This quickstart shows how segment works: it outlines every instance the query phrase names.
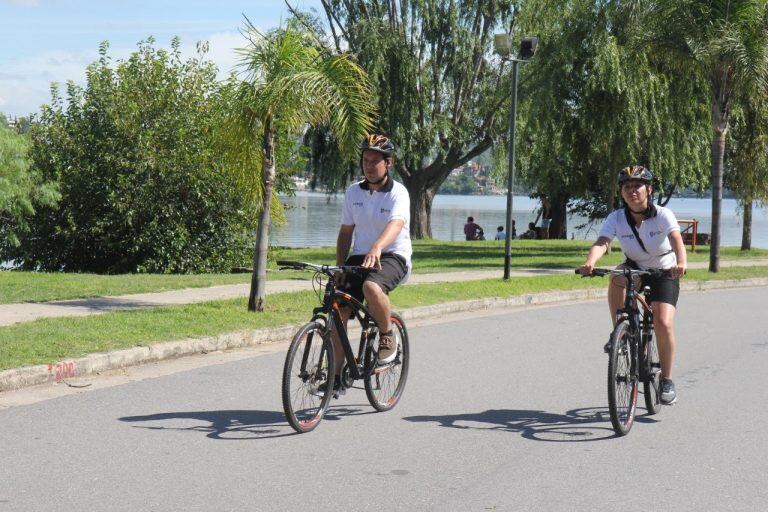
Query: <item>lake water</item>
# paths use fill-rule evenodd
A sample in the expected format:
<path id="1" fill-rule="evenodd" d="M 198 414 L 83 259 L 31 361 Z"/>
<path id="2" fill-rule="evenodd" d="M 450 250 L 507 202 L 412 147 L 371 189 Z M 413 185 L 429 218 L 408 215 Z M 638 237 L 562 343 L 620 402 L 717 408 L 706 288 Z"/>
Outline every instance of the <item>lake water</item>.
<path id="1" fill-rule="evenodd" d="M 287 222 L 281 226 L 272 226 L 269 244 L 292 247 L 325 246 L 335 245 L 340 223 L 343 200 L 343 194 L 329 196 L 322 193 L 299 192 L 294 196 L 281 196 L 281 202 L 288 207 L 286 211 Z M 476 222 L 483 227 L 487 238 L 493 237 L 497 226 L 506 224 L 506 196 L 478 196 L 438 195 L 434 199 L 432 213 L 432 234 L 435 239 L 452 241 L 464 239 L 463 226 L 468 216 L 473 216 Z M 679 219 L 695 219 L 699 221 L 699 232 L 711 233 L 711 199 L 683 198 L 673 198 L 668 205 Z M 722 206 L 721 246 L 740 246 L 742 229 L 741 214 L 737 210 L 737 200 L 724 199 Z M 524 196 L 514 196 L 513 213 L 518 233 L 522 233 L 535 218 L 540 206 L 538 201 Z M 752 246 L 756 248 L 768 248 L 768 208 L 753 210 Z M 572 216 L 568 220 L 568 238 L 585 239 L 595 239 L 600 223 L 579 230 L 575 227 L 585 222 L 583 218 Z"/>

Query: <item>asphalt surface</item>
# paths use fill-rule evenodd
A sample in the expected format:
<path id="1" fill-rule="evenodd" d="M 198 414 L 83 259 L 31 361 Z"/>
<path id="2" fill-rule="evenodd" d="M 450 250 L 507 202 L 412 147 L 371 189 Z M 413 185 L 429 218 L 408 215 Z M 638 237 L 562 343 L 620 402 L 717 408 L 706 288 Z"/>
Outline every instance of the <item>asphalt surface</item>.
<path id="1" fill-rule="evenodd" d="M 62 387 L 67 394 L 55 398 L 49 387 L 23 390 L 24 401 L 14 391 L 0 397 L 0 511 L 53 509 L 157 511 L 314 510 L 676 510 L 763 510 L 768 496 L 768 445 L 764 431 L 768 393 L 768 337 L 763 310 L 768 298 L 768 287 L 683 294 L 678 315 L 677 404 L 652 417 L 640 415 L 628 437 L 614 437 L 606 409 L 606 357 L 601 351 L 609 329 L 607 306 L 601 301 L 511 309 L 489 316 L 455 315 L 432 325 L 410 325 L 412 365 L 405 397 L 392 412 L 375 414 L 361 391 L 354 390 L 337 401 L 313 433 L 295 436 L 283 417 L 279 385 L 285 346 L 199 357 L 200 366 L 177 362 L 129 371 L 107 387 L 79 389 Z M 189 365 L 165 371 L 172 364 Z"/>

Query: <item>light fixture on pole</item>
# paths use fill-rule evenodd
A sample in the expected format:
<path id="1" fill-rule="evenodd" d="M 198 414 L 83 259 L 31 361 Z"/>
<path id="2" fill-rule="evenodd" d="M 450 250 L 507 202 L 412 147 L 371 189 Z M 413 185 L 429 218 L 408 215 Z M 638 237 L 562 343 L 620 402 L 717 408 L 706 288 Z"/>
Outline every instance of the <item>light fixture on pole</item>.
<path id="1" fill-rule="evenodd" d="M 508 189 L 507 194 L 506 217 L 505 248 L 504 280 L 508 280 L 510 276 L 513 193 L 513 187 L 515 176 L 515 141 L 518 73 L 519 64 L 532 58 L 535 53 L 538 42 L 537 36 L 528 36 L 523 38 L 517 56 L 512 56 L 512 37 L 508 34 L 494 34 L 494 50 L 503 60 L 512 62 L 512 97 L 510 117 L 509 140 Z"/>

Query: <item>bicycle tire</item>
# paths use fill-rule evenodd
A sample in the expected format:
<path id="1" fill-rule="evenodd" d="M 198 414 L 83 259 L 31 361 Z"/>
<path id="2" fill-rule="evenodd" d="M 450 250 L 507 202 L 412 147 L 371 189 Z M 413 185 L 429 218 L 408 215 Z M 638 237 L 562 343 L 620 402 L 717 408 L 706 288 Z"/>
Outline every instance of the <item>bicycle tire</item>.
<path id="1" fill-rule="evenodd" d="M 645 355 L 643 359 L 646 370 L 646 378 L 644 381 L 644 397 L 647 413 L 649 415 L 653 415 L 659 412 L 661 408 L 660 395 L 660 387 L 661 373 L 660 360 L 656 338 L 653 336 L 652 332 L 648 332 L 644 337 L 646 337 L 644 344 Z"/>
<path id="2" fill-rule="evenodd" d="M 632 364 L 631 335 L 629 331 L 629 324 L 628 320 L 622 320 L 616 326 L 611 336 L 611 350 L 608 369 L 608 393 L 609 411 L 612 425 L 617 435 L 624 436 L 629 432 L 633 424 L 636 409 L 638 386 L 637 375 L 633 375 Z"/>
<path id="3" fill-rule="evenodd" d="M 284 413 L 291 427 L 299 433 L 306 433 L 317 427 L 326 412 L 333 394 L 334 376 L 334 358 L 330 334 L 320 322 L 309 322 L 300 328 L 292 340 L 284 364 L 282 384 L 282 397 Z M 325 391 L 319 388 L 325 385 Z"/>
<path id="4" fill-rule="evenodd" d="M 364 386 L 368 400 L 372 407 L 380 412 L 392 410 L 402 397 L 407 380 L 409 365 L 409 341 L 407 329 L 403 320 L 397 313 L 391 313 L 391 322 L 398 344 L 397 355 L 392 362 L 382 366 L 376 365 L 377 352 L 372 344 L 367 347 L 365 355 L 365 361 L 366 375 L 364 379 Z"/>

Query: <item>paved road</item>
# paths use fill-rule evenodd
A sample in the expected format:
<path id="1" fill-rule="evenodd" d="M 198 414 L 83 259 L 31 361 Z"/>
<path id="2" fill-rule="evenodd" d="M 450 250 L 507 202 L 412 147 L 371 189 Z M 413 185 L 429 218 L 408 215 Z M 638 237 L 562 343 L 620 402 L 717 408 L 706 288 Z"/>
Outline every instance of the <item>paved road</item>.
<path id="1" fill-rule="evenodd" d="M 208 354 L 167 373 L 165 364 L 110 378 L 133 382 L 88 391 L 67 389 L 68 395 L 31 404 L 50 392 L 51 387 L 0 396 L 0 509 L 13 510 L 237 511 L 242 510 L 596 510 L 744 511 L 764 509 L 768 494 L 768 445 L 765 441 L 768 345 L 763 309 L 768 300 L 768 287 L 685 294 L 679 312 L 678 406 L 664 408 L 656 418 L 640 417 L 628 438 L 613 438 L 606 410 L 604 341 L 608 332 L 606 306 L 600 302 L 509 310 L 495 316 L 454 316 L 432 325 L 412 325 L 412 372 L 403 401 L 391 413 L 373 414 L 362 391 L 354 391 L 336 402 L 323 423 L 312 434 L 294 435 L 283 419 L 279 397 L 279 381 L 284 347 L 261 347 L 261 353 Z M 7 406 L 27 400 L 28 405 Z"/>
<path id="2" fill-rule="evenodd" d="M 249 292 L 249 283 L 242 283 L 201 288 L 191 288 L 161 292 L 36 303 L 0 304 L 0 326 L 29 321 L 45 317 L 84 316 L 122 310 L 127 310 L 170 305 L 186 304 L 225 299 L 247 297 Z M 478 270 L 472 271 L 423 274 L 413 274 L 407 284 L 467 281 L 503 277 L 503 270 Z M 306 279 L 293 279 L 267 281 L 266 292 L 271 293 L 301 291 L 311 289 L 311 285 Z M 573 269 L 519 269 L 511 272 L 513 278 L 552 274 L 571 274 Z M 720 266 L 749 266 L 768 265 L 768 259 L 746 259 L 742 260 L 723 260 Z M 689 268 L 708 268 L 708 262 L 691 263 Z M 289 277 L 292 272 L 285 272 Z"/>

